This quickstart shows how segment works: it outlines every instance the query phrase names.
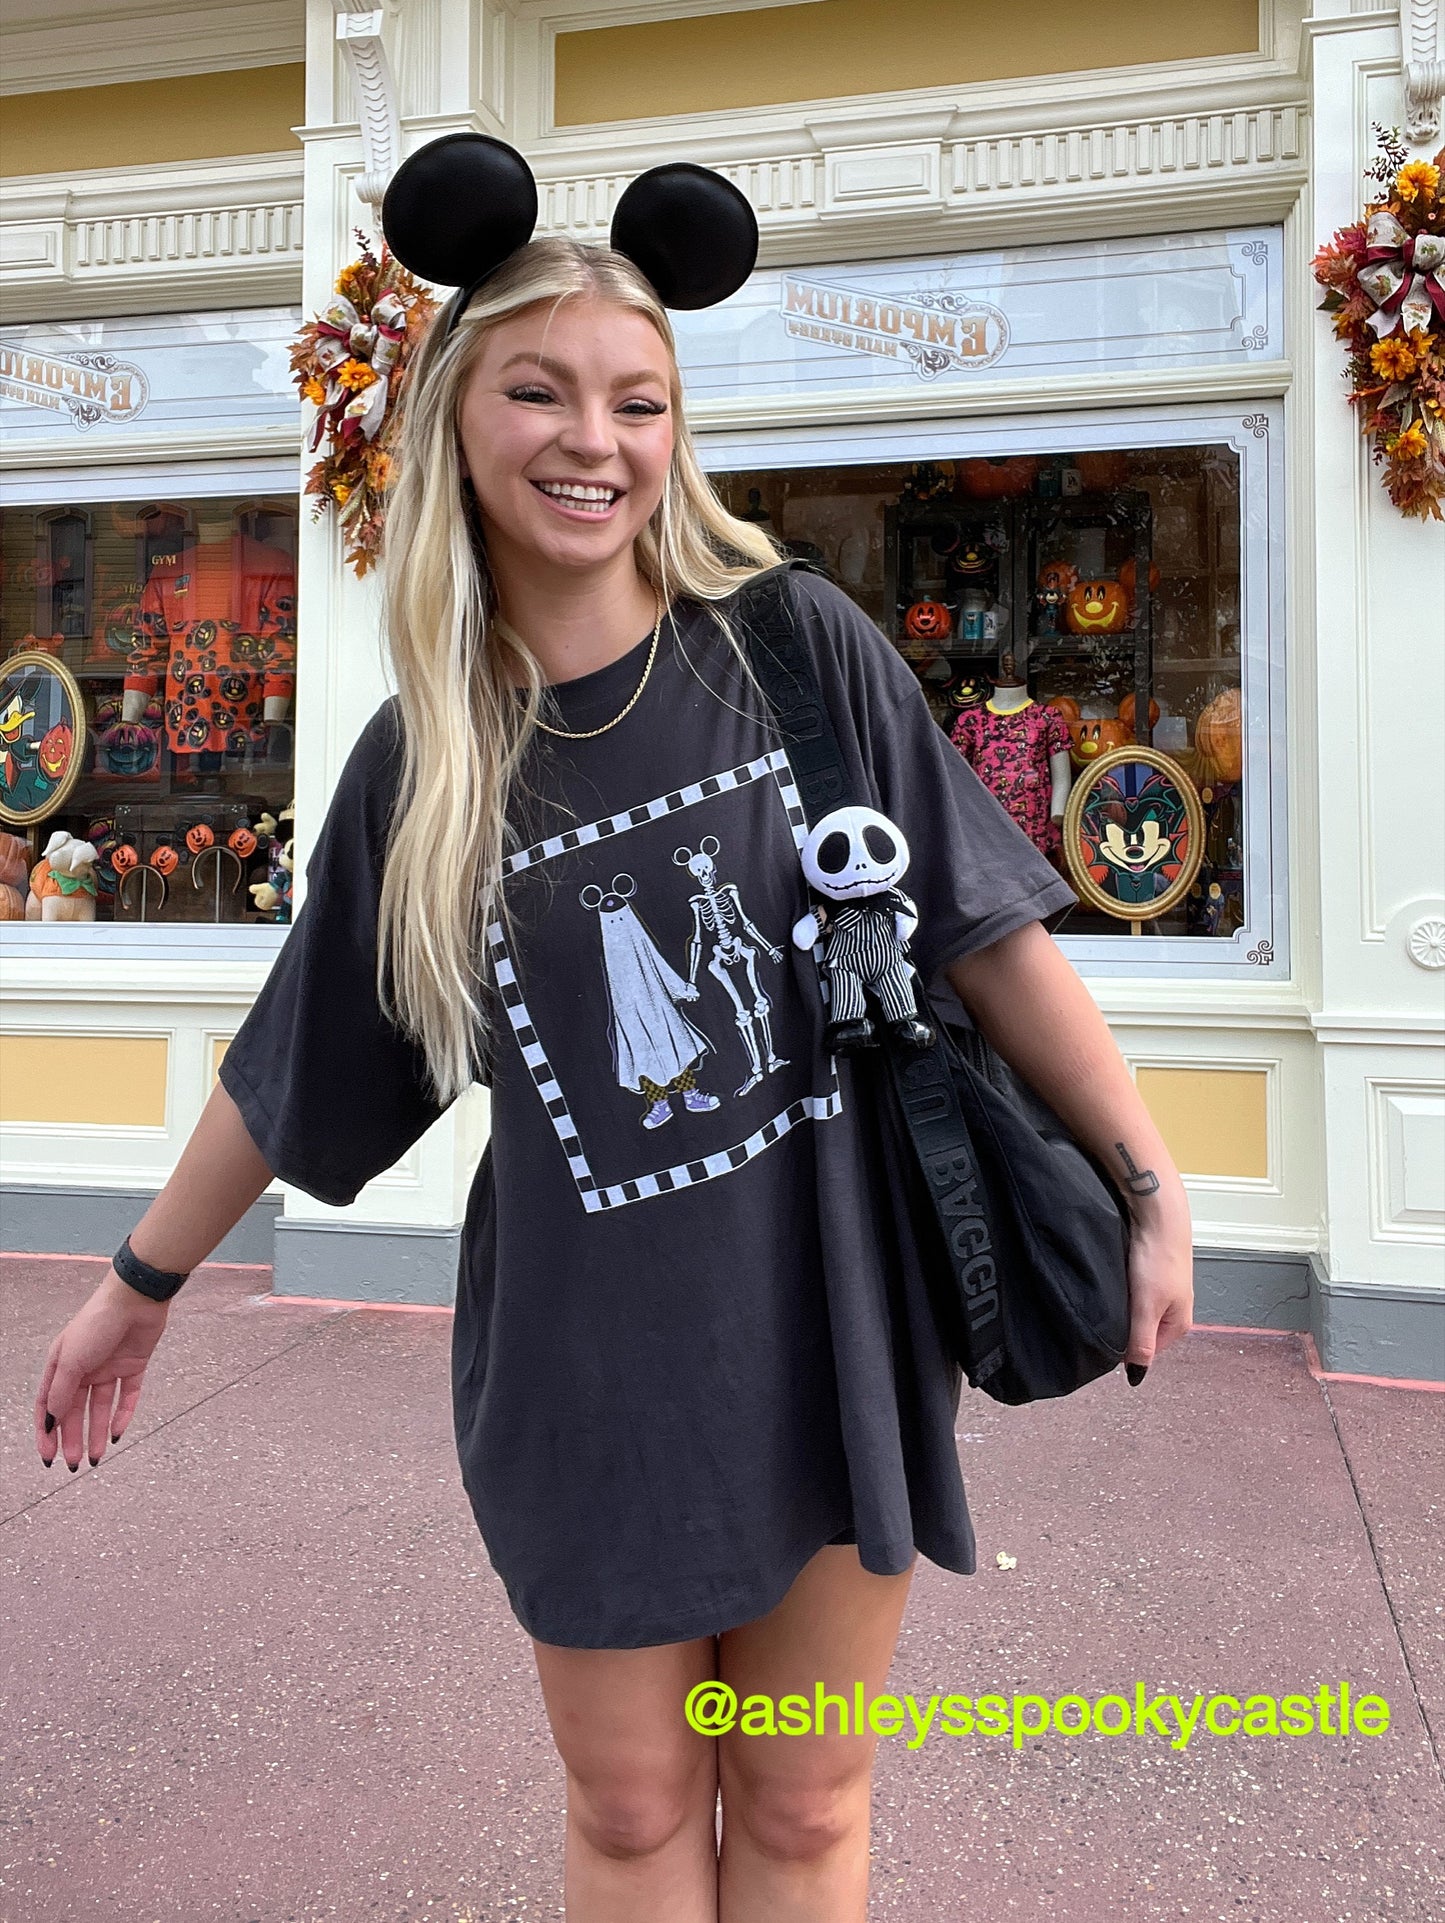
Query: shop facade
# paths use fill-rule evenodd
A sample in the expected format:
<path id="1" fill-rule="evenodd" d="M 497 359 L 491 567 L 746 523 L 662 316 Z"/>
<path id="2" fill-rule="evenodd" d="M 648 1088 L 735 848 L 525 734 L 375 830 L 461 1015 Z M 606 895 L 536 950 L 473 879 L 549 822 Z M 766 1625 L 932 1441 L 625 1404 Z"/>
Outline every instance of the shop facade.
<path id="1" fill-rule="evenodd" d="M 540 178 L 544 226 L 601 240 L 616 193 L 647 164 L 684 156 L 729 172 L 759 209 L 763 250 L 751 282 L 723 307 L 676 321 L 701 456 L 734 511 L 757 519 L 849 591 L 912 662 L 940 725 L 987 746 L 987 688 L 1008 672 L 1070 729 L 1071 784 L 1114 746 L 1158 749 L 1195 797 L 1197 868 L 1176 891 L 1108 871 L 1060 936 L 1103 1007 L 1187 1178 L 1195 1214 L 1201 1320 L 1312 1331 L 1328 1368 L 1445 1380 L 1445 1097 L 1441 1053 L 1445 907 L 1437 742 L 1445 643 L 1445 540 L 1389 506 L 1348 411 L 1308 263 L 1319 239 L 1355 214 L 1374 125 L 1428 125 L 1417 8 L 1221 6 L 1080 79 L 1068 35 L 1022 20 L 1012 71 L 957 85 L 861 92 L 867 45 L 824 100 L 776 102 L 776 51 L 821 8 L 506 7 L 483 0 L 415 0 L 374 11 L 308 0 L 298 157 L 258 156 L 226 250 L 243 163 L 173 164 L 172 192 L 127 170 L 9 182 L 2 215 L 25 311 L 0 331 L 0 425 L 5 426 L 4 650 L 51 700 L 61 661 L 87 738 L 64 802 L 14 826 L 37 857 L 57 828 L 99 849 L 96 917 L 3 924 L 5 1247 L 110 1251 L 166 1174 L 304 893 L 306 856 L 351 743 L 385 693 L 374 580 L 357 581 L 300 494 L 308 459 L 285 350 L 300 318 L 324 305 L 398 157 L 438 132 L 469 126 L 521 145 Z M 476 1089 L 348 1210 L 277 1190 L 222 1252 L 273 1266 L 282 1293 L 391 1301 L 448 1300 L 467 1188 L 489 1121 Z M 121 219 L 157 243 L 127 269 Z"/>

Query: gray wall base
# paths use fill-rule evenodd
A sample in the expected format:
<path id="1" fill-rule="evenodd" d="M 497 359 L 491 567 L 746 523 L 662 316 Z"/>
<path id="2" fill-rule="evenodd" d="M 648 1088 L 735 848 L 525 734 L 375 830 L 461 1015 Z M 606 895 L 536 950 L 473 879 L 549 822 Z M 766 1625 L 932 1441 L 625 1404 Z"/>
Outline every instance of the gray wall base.
<path id="1" fill-rule="evenodd" d="M 278 1217 L 275 1224 L 273 1290 L 277 1296 L 300 1296 L 375 1303 L 444 1306 L 454 1303 L 460 1247 L 460 1228 L 435 1228 L 395 1225 L 301 1222 Z"/>
<path id="2" fill-rule="evenodd" d="M 1311 1259 L 1303 1254 L 1265 1254 L 1247 1251 L 1196 1248 L 1194 1261 L 1195 1319 L 1197 1323 L 1303 1332 L 1310 1329 Z"/>
<path id="3" fill-rule="evenodd" d="M 1405 1288 L 1328 1279 L 1316 1257 L 1312 1259 L 1311 1330 L 1325 1370 L 1445 1383 L 1445 1288 Z"/>
<path id="4" fill-rule="evenodd" d="M 7 1252 L 112 1256 L 154 1200 L 156 1192 L 144 1190 L 0 1184 L 0 1248 Z M 270 1265 L 273 1259 L 274 1229 L 282 1205 L 279 1197 L 262 1196 L 208 1258 L 217 1262 Z"/>

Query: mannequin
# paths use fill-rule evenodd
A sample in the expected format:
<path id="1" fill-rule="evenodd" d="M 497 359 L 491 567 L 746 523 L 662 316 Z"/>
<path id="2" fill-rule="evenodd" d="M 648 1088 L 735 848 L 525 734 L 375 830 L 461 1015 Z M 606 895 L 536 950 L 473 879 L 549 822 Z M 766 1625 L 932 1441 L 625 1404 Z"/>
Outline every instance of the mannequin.
<path id="1" fill-rule="evenodd" d="M 295 566 L 285 553 L 234 531 L 228 519 L 202 523 L 195 548 L 157 566 L 145 585 L 123 690 L 123 720 L 139 720 L 149 699 L 164 689 L 166 738 L 176 755 L 207 757 L 196 766 L 218 766 L 223 752 L 243 752 L 259 725 L 286 719 L 295 688 Z"/>
<path id="2" fill-rule="evenodd" d="M 1061 826 L 1072 780 L 1068 729 L 1057 711 L 1036 706 L 1011 654 L 1003 655 L 993 695 L 987 702 L 961 711 L 951 736 L 954 744 L 1037 847 L 1048 856 L 1061 847 Z"/>

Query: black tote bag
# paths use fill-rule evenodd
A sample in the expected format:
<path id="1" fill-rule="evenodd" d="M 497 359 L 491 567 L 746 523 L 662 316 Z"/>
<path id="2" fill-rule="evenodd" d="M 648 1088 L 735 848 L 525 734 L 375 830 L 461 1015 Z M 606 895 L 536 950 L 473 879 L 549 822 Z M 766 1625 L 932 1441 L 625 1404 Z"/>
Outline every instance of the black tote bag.
<path id="1" fill-rule="evenodd" d="M 1127 1207 L 1096 1161 L 1041 1098 L 1010 1069 L 977 1031 L 951 1027 L 920 1005 L 938 1035 L 930 1051 L 880 1050 L 886 1063 L 873 1070 L 869 1054 L 859 1058 L 858 1088 L 872 1088 L 912 1152 L 901 1157 L 910 1185 L 905 1206 L 946 1339 L 971 1384 L 1004 1403 L 1017 1404 L 1069 1394 L 1122 1363 L 1129 1333 Z M 737 614 L 748 640 L 750 660 L 777 722 L 810 828 L 836 807 L 870 804 L 849 779 L 806 644 L 793 628 L 785 566 L 754 577 L 737 595 Z"/>

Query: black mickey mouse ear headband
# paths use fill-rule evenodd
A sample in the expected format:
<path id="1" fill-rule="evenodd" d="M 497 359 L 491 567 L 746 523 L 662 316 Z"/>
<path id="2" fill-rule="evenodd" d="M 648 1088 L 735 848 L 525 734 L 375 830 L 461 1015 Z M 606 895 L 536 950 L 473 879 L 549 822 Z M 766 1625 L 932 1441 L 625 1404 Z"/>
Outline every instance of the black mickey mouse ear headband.
<path id="1" fill-rule="evenodd" d="M 390 252 L 408 269 L 431 281 L 459 288 L 445 326 L 449 334 L 481 284 L 532 236 L 538 215 L 537 183 L 525 158 L 507 143 L 485 135 L 464 132 L 442 136 L 419 149 L 401 165 L 386 189 L 380 219 Z M 741 191 L 719 173 L 686 161 L 652 167 L 629 184 L 615 207 L 610 232 L 610 245 L 637 265 L 666 307 L 688 311 L 719 303 L 743 285 L 755 265 L 760 237 L 755 212 Z"/>

